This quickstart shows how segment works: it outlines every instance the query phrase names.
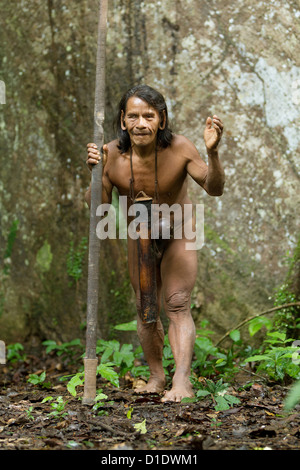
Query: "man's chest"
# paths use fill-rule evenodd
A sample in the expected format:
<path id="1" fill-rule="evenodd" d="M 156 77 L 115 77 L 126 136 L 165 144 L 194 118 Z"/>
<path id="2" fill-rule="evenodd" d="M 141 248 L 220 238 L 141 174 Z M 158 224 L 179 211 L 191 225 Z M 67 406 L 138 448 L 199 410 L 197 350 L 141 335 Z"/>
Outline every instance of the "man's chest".
<path id="1" fill-rule="evenodd" d="M 183 184 L 186 177 L 186 172 L 184 168 L 168 158 L 158 158 L 155 166 L 155 159 L 145 161 L 134 159 L 130 160 L 130 157 L 121 156 L 109 168 L 108 172 L 110 181 L 118 190 L 121 195 L 137 194 L 141 191 L 145 192 L 148 196 L 155 197 L 156 187 L 161 195 L 166 194 L 171 194 L 178 190 Z"/>

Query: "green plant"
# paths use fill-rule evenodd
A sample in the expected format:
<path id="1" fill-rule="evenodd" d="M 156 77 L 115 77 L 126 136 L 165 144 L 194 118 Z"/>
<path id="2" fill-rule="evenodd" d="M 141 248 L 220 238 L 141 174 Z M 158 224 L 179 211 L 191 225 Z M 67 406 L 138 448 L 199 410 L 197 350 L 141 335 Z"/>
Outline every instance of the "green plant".
<path id="1" fill-rule="evenodd" d="M 27 417 L 28 419 L 33 420 L 34 420 L 34 416 L 32 415 L 33 407 L 34 406 L 30 406 L 26 411 Z"/>
<path id="2" fill-rule="evenodd" d="M 191 377 L 191 381 L 194 389 L 195 389 L 195 398 L 186 398 L 182 400 L 182 403 L 192 402 L 207 398 L 211 399 L 214 404 L 215 411 L 222 411 L 228 409 L 235 404 L 239 404 L 240 400 L 235 396 L 231 395 L 227 392 L 229 384 L 223 382 L 223 378 L 220 378 L 216 383 L 212 380 L 206 378 L 204 384 L 198 381 L 195 377 Z"/>
<path id="3" fill-rule="evenodd" d="M 68 382 L 67 385 L 67 389 L 70 394 L 75 397 L 77 394 L 76 387 L 81 386 L 84 384 L 84 372 L 79 372 L 73 376 Z"/>
<path id="4" fill-rule="evenodd" d="M 115 324 L 114 329 L 122 331 L 137 331 L 137 322 L 138 321 L 134 320 L 133 321 L 121 324 L 116 325 Z"/>
<path id="5" fill-rule="evenodd" d="M 46 346 L 46 353 L 48 354 L 52 352 L 52 351 L 56 351 L 57 356 L 62 356 L 66 359 L 69 358 L 67 359 L 73 360 L 75 355 L 82 354 L 83 350 L 83 346 L 80 339 L 74 339 L 74 340 L 60 344 L 57 344 L 56 341 L 52 340 L 47 340 L 42 343 L 43 346 Z"/>
<path id="6" fill-rule="evenodd" d="M 105 364 L 100 364 L 98 365 L 96 373 L 110 382 L 113 386 L 119 387 L 119 377 L 117 373 L 114 368 L 115 364 L 109 362 Z M 76 374 L 68 381 L 67 385 L 67 389 L 70 394 L 75 397 L 77 393 L 76 387 L 84 385 L 84 371 Z"/>
<path id="7" fill-rule="evenodd" d="M 46 377 L 46 373 L 44 370 L 40 375 L 34 374 L 30 374 L 28 379 L 28 383 L 30 383 L 34 385 L 39 385 L 43 387 L 44 388 L 50 388 L 51 386 L 50 382 L 45 382 Z"/>
<path id="8" fill-rule="evenodd" d="M 258 364 L 255 370 L 264 372 L 273 380 L 282 382 L 288 377 L 295 379 L 300 378 L 300 366 L 296 362 L 292 360 L 293 356 L 297 350 L 297 347 L 287 345 L 295 340 L 286 337 L 286 333 L 268 331 L 261 349 L 261 353 L 249 357 L 244 360 L 244 363 L 254 362 Z"/>
<path id="9" fill-rule="evenodd" d="M 24 351 L 24 348 L 22 344 L 18 343 L 14 343 L 7 346 L 7 355 L 6 357 L 7 361 L 13 363 L 17 361 L 25 361 L 26 359 L 26 354 L 22 354 L 21 352 Z"/>
<path id="10" fill-rule="evenodd" d="M 100 408 L 102 408 L 107 405 L 111 405 L 115 402 L 111 401 L 106 402 L 105 399 L 106 401 L 108 397 L 107 395 L 103 393 L 102 389 L 98 390 L 97 389 L 95 400 L 95 405 L 93 406 L 93 410 L 99 412 L 96 414 L 101 415 L 106 415 L 109 413 L 105 410 L 101 410 L 99 411 Z"/>
<path id="11" fill-rule="evenodd" d="M 249 333 L 251 337 L 253 336 L 264 327 L 265 327 L 267 331 L 270 331 L 273 326 L 273 322 L 272 319 L 270 319 L 264 316 L 259 316 L 255 318 L 253 318 L 250 322 L 249 320 L 248 329 Z"/>
<path id="12" fill-rule="evenodd" d="M 209 336 L 213 334 L 213 332 L 207 329 L 207 321 L 203 321 L 201 329 L 197 329 L 197 335 L 194 348 L 195 360 L 192 364 L 193 369 L 199 376 L 208 377 L 221 373 L 228 376 L 232 375 L 237 370 L 236 365 L 236 359 L 238 355 L 237 347 L 241 345 L 241 343 L 239 331 L 235 330 L 230 333 L 230 337 L 232 340 L 232 346 L 228 351 L 222 350 L 215 346 Z"/>
<path id="13" fill-rule="evenodd" d="M 61 418 L 67 415 L 67 412 L 64 411 L 67 401 L 64 401 L 62 396 L 58 396 L 55 400 L 52 396 L 47 396 L 49 397 L 45 397 L 42 401 L 42 403 L 51 402 L 51 408 L 54 410 L 48 414 L 51 416 L 55 418 Z"/>
<path id="14" fill-rule="evenodd" d="M 239 404 L 240 400 L 235 396 L 231 395 L 227 392 L 229 385 L 230 384 L 224 383 L 221 377 L 216 383 L 212 380 L 206 378 L 204 386 L 201 382 L 199 382 L 195 377 L 191 377 L 191 381 L 195 390 L 196 390 L 195 396 L 196 397 L 192 399 L 188 398 L 183 399 L 181 403 L 200 400 L 204 398 L 210 398 L 214 404 L 215 411 L 222 411 L 228 409 L 235 404 Z"/>
<path id="15" fill-rule="evenodd" d="M 108 360 L 111 366 L 117 367 L 120 377 L 124 376 L 129 370 L 134 377 L 142 375 L 148 378 L 150 374 L 148 366 L 138 365 L 140 366 L 135 366 L 135 360 L 140 357 L 142 351 L 140 346 L 134 352 L 131 344 L 126 344 L 120 345 L 119 341 L 115 340 L 111 340 L 107 341 L 102 339 L 97 341 L 97 346 L 96 350 L 97 354 L 101 356 L 101 364 L 107 364 Z"/>
<path id="16" fill-rule="evenodd" d="M 98 365 L 97 370 L 97 374 L 98 374 L 102 377 L 107 380 L 113 385 L 116 387 L 119 387 L 119 376 L 117 372 L 116 372 L 114 368 L 115 364 L 113 363 L 107 362 L 109 363 Z"/>
<path id="17" fill-rule="evenodd" d="M 131 419 L 133 410 L 133 407 L 131 407 L 127 410 L 126 417 L 129 419 Z"/>

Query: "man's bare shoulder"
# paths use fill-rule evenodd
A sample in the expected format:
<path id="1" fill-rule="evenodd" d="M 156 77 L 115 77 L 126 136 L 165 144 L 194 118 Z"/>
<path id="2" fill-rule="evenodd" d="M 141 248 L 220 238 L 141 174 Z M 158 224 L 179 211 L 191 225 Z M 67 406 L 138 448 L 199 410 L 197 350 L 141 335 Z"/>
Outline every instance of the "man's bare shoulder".
<path id="1" fill-rule="evenodd" d="M 197 150 L 193 142 L 183 135 L 178 134 L 174 134 L 171 144 L 171 150 L 176 153 L 180 154 L 183 157 L 187 158 L 188 160 L 194 156 L 198 154 L 199 155 Z"/>
<path id="2" fill-rule="evenodd" d="M 108 152 L 109 156 L 116 157 L 118 157 L 120 155 L 120 151 L 118 147 L 118 140 L 116 139 L 106 144 L 108 148 Z"/>

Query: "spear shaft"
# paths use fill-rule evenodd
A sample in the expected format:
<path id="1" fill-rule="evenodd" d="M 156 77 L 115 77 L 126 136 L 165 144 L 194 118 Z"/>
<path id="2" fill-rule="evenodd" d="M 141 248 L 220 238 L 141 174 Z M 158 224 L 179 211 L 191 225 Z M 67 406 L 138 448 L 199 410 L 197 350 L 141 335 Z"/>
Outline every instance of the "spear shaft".
<path id="1" fill-rule="evenodd" d="M 97 224 L 96 213 L 97 208 L 102 202 L 102 158 L 99 163 L 93 166 L 91 178 L 91 196 L 90 217 L 89 240 L 88 277 L 87 300 L 86 350 L 84 361 L 85 378 L 84 387 L 83 404 L 93 404 L 96 396 L 96 387 L 97 361 L 96 353 L 97 333 L 97 323 L 99 296 L 99 273 L 100 251 L 100 240 L 97 236 L 96 229 Z M 104 142 L 104 131 L 103 127 L 105 112 L 105 53 L 107 21 L 107 0 L 99 0 L 99 14 L 98 29 L 95 92 L 94 115 L 94 143 L 97 145 L 98 149 L 102 149 Z"/>

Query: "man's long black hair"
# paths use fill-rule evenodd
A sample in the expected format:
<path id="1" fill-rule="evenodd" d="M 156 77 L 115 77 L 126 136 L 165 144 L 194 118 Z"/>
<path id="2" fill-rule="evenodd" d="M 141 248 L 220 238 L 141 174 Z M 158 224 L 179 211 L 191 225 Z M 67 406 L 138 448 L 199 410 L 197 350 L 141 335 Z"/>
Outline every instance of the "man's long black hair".
<path id="1" fill-rule="evenodd" d="M 164 129 L 158 129 L 157 138 L 157 144 L 158 148 L 165 148 L 170 146 L 173 135 L 171 130 L 169 127 L 169 123 L 167 106 L 164 98 L 160 92 L 147 85 L 137 85 L 126 92 L 120 101 L 119 105 L 119 109 L 115 124 L 118 141 L 118 147 L 122 154 L 128 151 L 131 145 L 130 138 L 128 132 L 121 127 L 121 121 L 122 111 L 125 115 L 127 102 L 131 97 L 135 96 L 145 101 L 159 113 L 162 122 L 165 116 L 165 124 Z"/>

